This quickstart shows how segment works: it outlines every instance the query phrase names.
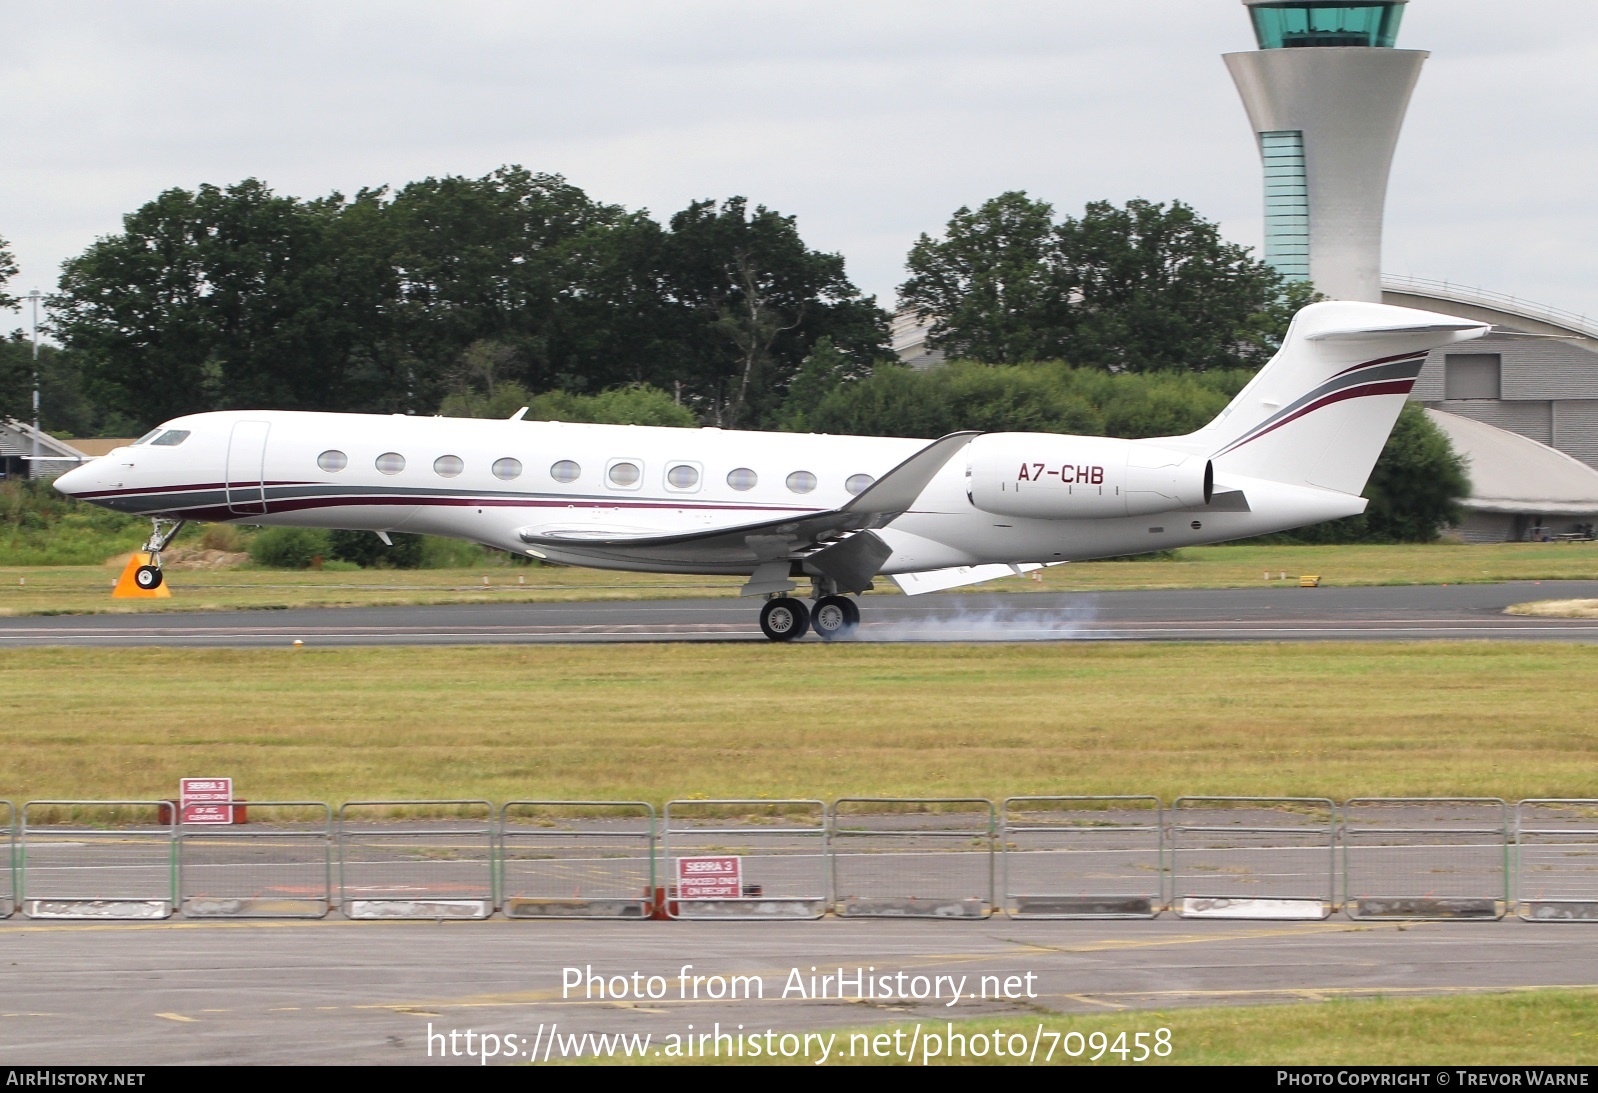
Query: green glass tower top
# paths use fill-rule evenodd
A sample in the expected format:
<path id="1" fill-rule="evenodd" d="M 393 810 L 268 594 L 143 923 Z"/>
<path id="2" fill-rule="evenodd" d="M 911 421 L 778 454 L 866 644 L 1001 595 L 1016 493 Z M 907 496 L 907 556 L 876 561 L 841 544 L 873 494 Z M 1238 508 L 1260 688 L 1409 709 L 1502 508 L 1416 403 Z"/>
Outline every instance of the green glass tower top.
<path id="1" fill-rule="evenodd" d="M 1394 48 L 1406 0 L 1243 0 L 1249 8 L 1260 49 L 1343 46 Z"/>

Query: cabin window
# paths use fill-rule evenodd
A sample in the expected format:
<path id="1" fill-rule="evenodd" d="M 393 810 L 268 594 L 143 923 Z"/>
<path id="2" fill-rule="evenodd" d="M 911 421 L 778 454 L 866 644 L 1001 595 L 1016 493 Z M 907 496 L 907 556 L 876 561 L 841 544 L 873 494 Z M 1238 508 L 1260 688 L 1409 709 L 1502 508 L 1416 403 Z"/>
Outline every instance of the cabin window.
<path id="1" fill-rule="evenodd" d="M 728 485 L 732 488 L 739 491 L 747 491 L 753 489 L 758 484 L 758 477 L 752 469 L 746 468 L 738 468 L 729 472 L 726 479 Z"/>
<path id="2" fill-rule="evenodd" d="M 151 446 L 177 446 L 184 442 L 191 434 L 190 430 L 168 430 L 151 442 Z"/>
<path id="3" fill-rule="evenodd" d="M 666 476 L 667 483 L 671 488 L 679 490 L 693 490 L 699 485 L 701 475 L 699 469 L 695 465 L 683 463 L 671 465 L 667 471 Z"/>
<path id="4" fill-rule="evenodd" d="M 498 479 L 505 481 L 510 481 L 519 477 L 524 469 L 522 464 L 517 458 L 505 457 L 495 461 L 492 466 L 492 473 Z"/>
<path id="5" fill-rule="evenodd" d="M 787 487 L 794 493 L 805 494 L 815 490 L 817 483 L 816 477 L 812 472 L 801 470 L 790 473 L 786 480 Z"/>
<path id="6" fill-rule="evenodd" d="M 374 464 L 379 472 L 386 475 L 397 475 L 405 469 L 406 461 L 402 455 L 392 452 L 388 452 L 377 457 Z"/>
<path id="7" fill-rule="evenodd" d="M 344 452 L 337 450 L 328 450 L 321 453 L 317 458 L 317 465 L 323 470 L 329 472 L 337 472 L 346 468 L 348 464 L 348 457 Z"/>
<path id="8" fill-rule="evenodd" d="M 581 468 L 576 462 L 569 460 L 560 460 L 551 466 L 550 475 L 556 482 L 567 483 L 575 481 L 581 475 Z"/>
<path id="9" fill-rule="evenodd" d="M 845 486 L 848 493 L 852 495 L 858 495 L 873 484 L 876 480 L 872 475 L 861 473 L 850 476 L 846 481 Z"/>
<path id="10" fill-rule="evenodd" d="M 641 480 L 641 471 L 638 464 L 630 461 L 617 461 L 610 464 L 607 470 L 607 477 L 611 484 L 620 488 L 636 488 Z"/>
<path id="11" fill-rule="evenodd" d="M 464 471 L 464 462 L 461 457 L 454 455 L 444 455 L 437 458 L 433 465 L 434 472 L 443 478 L 453 478 L 459 476 Z"/>

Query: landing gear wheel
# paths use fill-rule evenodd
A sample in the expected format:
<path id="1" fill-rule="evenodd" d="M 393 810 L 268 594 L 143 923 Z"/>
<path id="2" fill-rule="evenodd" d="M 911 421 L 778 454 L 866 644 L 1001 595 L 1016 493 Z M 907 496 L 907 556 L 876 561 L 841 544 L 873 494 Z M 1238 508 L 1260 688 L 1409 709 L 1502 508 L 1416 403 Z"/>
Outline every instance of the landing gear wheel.
<path id="1" fill-rule="evenodd" d="M 810 624 L 810 613 L 802 601 L 785 596 L 767 601 L 760 611 L 760 626 L 765 635 L 773 641 L 794 641 L 806 634 Z"/>
<path id="2" fill-rule="evenodd" d="M 163 574 L 161 568 L 153 565 L 142 565 L 136 570 L 134 578 L 136 584 L 140 589 L 148 591 L 158 588 L 163 582 Z"/>
<path id="3" fill-rule="evenodd" d="M 858 607 L 854 601 L 844 596 L 826 596 L 816 602 L 811 614 L 811 625 L 818 636 L 828 641 L 852 636 L 858 626 L 860 616 Z"/>

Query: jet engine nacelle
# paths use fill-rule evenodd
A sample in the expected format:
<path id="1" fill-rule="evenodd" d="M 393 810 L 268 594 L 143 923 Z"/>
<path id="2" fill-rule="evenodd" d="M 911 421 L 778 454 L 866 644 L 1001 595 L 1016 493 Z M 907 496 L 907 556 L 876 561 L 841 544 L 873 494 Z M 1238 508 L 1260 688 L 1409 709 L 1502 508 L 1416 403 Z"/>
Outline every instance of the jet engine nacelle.
<path id="1" fill-rule="evenodd" d="M 1208 459 L 1163 448 L 1145 441 L 1035 433 L 1000 433 L 978 436 L 968 447 L 967 492 L 971 503 L 985 512 L 1006 516 L 1044 519 L 1121 517 L 1153 514 L 1177 509 L 1198 508 L 1208 504 L 1213 490 L 1213 469 Z"/>

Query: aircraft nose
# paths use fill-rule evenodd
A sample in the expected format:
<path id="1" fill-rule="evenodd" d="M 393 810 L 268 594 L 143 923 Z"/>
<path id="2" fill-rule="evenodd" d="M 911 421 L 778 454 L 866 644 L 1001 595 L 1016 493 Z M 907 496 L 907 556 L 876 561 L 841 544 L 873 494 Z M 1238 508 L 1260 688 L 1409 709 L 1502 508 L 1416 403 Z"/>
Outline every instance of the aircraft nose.
<path id="1" fill-rule="evenodd" d="M 81 465 L 55 478 L 53 485 L 60 492 L 70 497 L 75 497 L 80 493 L 88 490 L 91 486 L 91 476 L 88 465 Z"/>

